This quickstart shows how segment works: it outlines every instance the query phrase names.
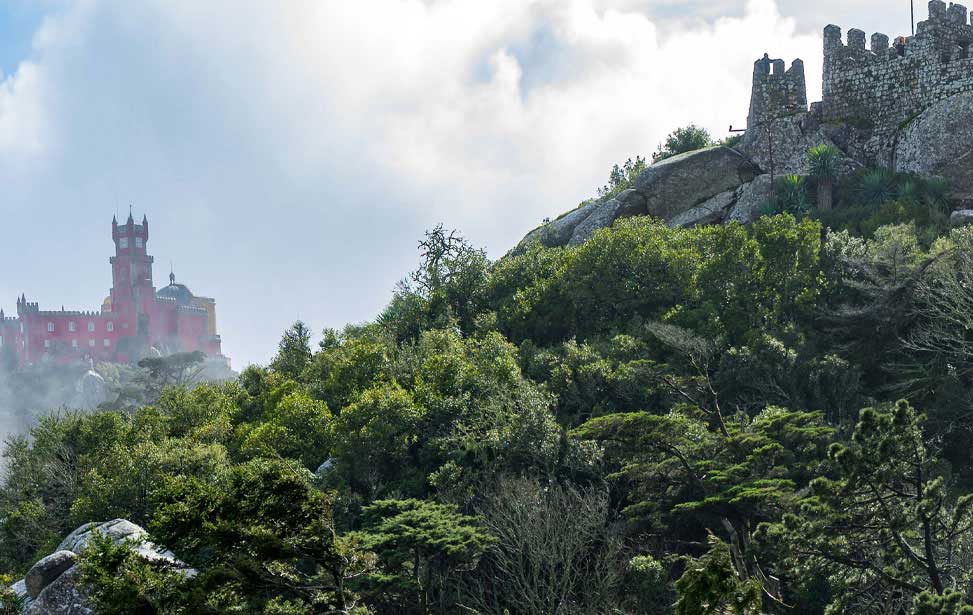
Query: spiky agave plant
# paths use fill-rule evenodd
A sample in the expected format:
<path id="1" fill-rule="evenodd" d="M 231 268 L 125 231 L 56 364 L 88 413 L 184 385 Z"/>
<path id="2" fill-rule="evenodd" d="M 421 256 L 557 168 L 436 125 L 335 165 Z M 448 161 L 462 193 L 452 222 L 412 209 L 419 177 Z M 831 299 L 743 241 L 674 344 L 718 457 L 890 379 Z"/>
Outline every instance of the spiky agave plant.
<path id="1" fill-rule="evenodd" d="M 875 169 L 865 173 L 859 180 L 855 190 L 855 195 L 860 204 L 872 207 L 879 206 L 896 198 L 895 179 L 894 174 L 886 169 Z"/>
<path id="2" fill-rule="evenodd" d="M 800 216 L 806 213 L 810 208 L 810 204 L 807 191 L 807 182 L 805 177 L 797 175 L 788 175 L 779 179 L 775 191 L 775 199 L 777 203 L 777 211 L 782 213 L 785 212 Z"/>

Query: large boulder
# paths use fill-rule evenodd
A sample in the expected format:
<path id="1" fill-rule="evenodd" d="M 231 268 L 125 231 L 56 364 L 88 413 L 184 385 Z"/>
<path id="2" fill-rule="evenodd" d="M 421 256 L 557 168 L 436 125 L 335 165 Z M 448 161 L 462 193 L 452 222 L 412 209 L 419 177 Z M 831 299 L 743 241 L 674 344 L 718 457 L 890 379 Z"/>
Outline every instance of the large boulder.
<path id="1" fill-rule="evenodd" d="M 77 554 L 72 551 L 64 550 L 59 550 L 41 559 L 27 573 L 24 580 L 27 592 L 31 599 L 36 599 L 45 587 L 49 585 L 66 571 L 73 566 L 77 558 Z"/>
<path id="2" fill-rule="evenodd" d="M 750 181 L 757 175 L 757 169 L 750 161 L 737 151 L 727 147 L 717 146 L 679 155 L 651 165 L 636 179 L 634 187 L 645 199 L 645 209 L 647 214 L 667 220 L 689 210 L 722 193 L 734 190 L 742 184 Z"/>
<path id="3" fill-rule="evenodd" d="M 118 519 L 105 523 L 88 523 L 76 529 L 63 540 L 56 552 L 42 559 L 33 566 L 22 581 L 11 587 L 24 604 L 23 615 L 95 615 L 94 605 L 80 580 L 81 571 L 75 564 L 78 556 L 86 550 L 97 535 L 109 537 L 115 545 L 125 544 L 143 559 L 157 563 L 188 577 L 195 576 L 196 571 L 179 560 L 172 552 L 160 548 L 147 540 L 147 534 L 143 528 L 126 520 Z"/>
<path id="4" fill-rule="evenodd" d="M 538 242 L 547 247 L 565 246 L 571 238 L 577 226 L 587 218 L 602 202 L 601 200 L 592 200 L 584 203 L 554 220 L 546 222 L 541 226 L 530 232 L 518 245 L 515 251 L 519 251 L 534 242 Z"/>
<path id="5" fill-rule="evenodd" d="M 735 222 L 750 224 L 763 214 L 762 210 L 773 193 L 769 174 L 758 175 L 752 182 L 741 185 L 736 189 L 719 194 L 699 205 L 669 219 L 667 224 L 672 227 L 687 227 L 708 224 Z"/>
<path id="6" fill-rule="evenodd" d="M 675 215 L 668 220 L 667 224 L 671 227 L 688 227 L 709 224 L 720 223 L 729 209 L 735 204 L 737 190 L 731 190 L 715 196 L 701 204 L 695 207 Z"/>
<path id="7" fill-rule="evenodd" d="M 942 176 L 949 181 L 953 199 L 973 205 L 973 92 L 952 96 L 929 107 L 905 127 L 898 136 L 895 151 L 895 169 L 901 172 L 913 172 L 928 176 Z"/>
<path id="8" fill-rule="evenodd" d="M 609 227 L 619 218 L 645 214 L 645 198 L 634 189 L 628 189 L 611 198 L 597 204 L 590 212 L 585 219 L 576 226 L 568 243 L 570 245 L 577 245 L 583 243 L 598 229 Z"/>

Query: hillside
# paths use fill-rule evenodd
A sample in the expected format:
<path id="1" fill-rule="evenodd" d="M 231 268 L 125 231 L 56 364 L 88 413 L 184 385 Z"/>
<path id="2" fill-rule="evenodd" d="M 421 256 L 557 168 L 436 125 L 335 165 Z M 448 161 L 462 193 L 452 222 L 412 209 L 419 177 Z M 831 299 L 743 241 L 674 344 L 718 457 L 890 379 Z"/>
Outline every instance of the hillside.
<path id="1" fill-rule="evenodd" d="M 325 332 L 316 348 L 302 321 L 285 330 L 270 365 L 249 368 L 232 381 L 188 387 L 180 364 L 154 363 L 136 398 L 94 412 L 51 415 L 3 449 L 7 467 L 0 490 L 0 603 L 0 613 L 120 613 L 606 615 L 801 614 L 970 615 L 973 611 L 973 411 L 973 226 L 964 226 L 968 143 L 950 122 L 966 113 L 969 93 L 926 88 L 921 110 L 870 108 L 871 124 L 850 122 L 846 83 L 875 86 L 856 73 L 899 75 L 929 59 L 963 68 L 971 58 L 926 53 L 934 41 L 958 42 L 970 28 L 965 11 L 935 1 L 915 38 L 894 43 L 878 34 L 867 56 L 861 31 L 848 32 L 848 45 L 825 32 L 831 82 L 822 103 L 807 108 L 800 63 L 786 72 L 769 58 L 757 62 L 749 132 L 717 145 L 695 126 L 677 130 L 649 164 L 639 157 L 615 168 L 597 197 L 542 227 L 497 262 L 457 231 L 438 226 L 419 239 L 417 264 L 380 313 L 367 322 Z M 761 157 L 763 135 L 775 142 L 773 164 Z M 855 97 L 863 105 L 884 105 L 883 97 Z M 917 169 L 913 160 L 945 162 Z"/>

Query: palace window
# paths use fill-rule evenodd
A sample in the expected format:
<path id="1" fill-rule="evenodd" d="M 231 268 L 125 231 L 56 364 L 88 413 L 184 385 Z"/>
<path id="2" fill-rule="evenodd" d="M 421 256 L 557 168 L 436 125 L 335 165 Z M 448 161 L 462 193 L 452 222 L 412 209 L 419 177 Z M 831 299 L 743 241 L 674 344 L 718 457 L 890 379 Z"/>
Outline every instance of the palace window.
<path id="1" fill-rule="evenodd" d="M 69 330 L 70 332 L 74 332 L 76 330 L 76 326 L 75 322 L 71 321 L 70 323 L 69 321 Z"/>
<path id="2" fill-rule="evenodd" d="M 106 338 L 103 341 L 104 348 L 105 347 L 109 347 L 110 345 L 110 340 Z"/>
<path id="3" fill-rule="evenodd" d="M 3 337 L 4 336 L 0 335 L 0 347 L 4 346 L 3 345 Z"/>
<path id="4" fill-rule="evenodd" d="M 128 247 L 128 238 L 126 237 L 123 237 L 119 238 L 119 248 L 123 249 L 127 249 Z"/>
<path id="5" fill-rule="evenodd" d="M 109 321 L 106 326 L 107 327 L 107 331 L 112 332 L 114 329 L 114 325 L 113 321 Z"/>
<path id="6" fill-rule="evenodd" d="M 94 322 L 89 322 L 88 325 L 88 331 L 90 332 L 94 332 L 95 330 L 95 326 Z"/>
<path id="7" fill-rule="evenodd" d="M 76 340 L 72 340 L 71 344 L 72 346 L 72 348 L 77 349 L 78 347 L 78 341 Z"/>
<path id="8" fill-rule="evenodd" d="M 54 327 L 54 323 L 52 322 L 48 322 L 47 324 L 47 328 L 48 332 L 54 332 L 55 328 Z"/>
<path id="9" fill-rule="evenodd" d="M 95 345 L 95 340 L 93 339 L 89 339 L 89 347 L 94 347 Z"/>
<path id="10" fill-rule="evenodd" d="M 45 339 L 44 342 L 44 347 L 46 348 L 50 348 L 50 340 Z"/>
<path id="11" fill-rule="evenodd" d="M 136 237 L 135 240 L 135 247 L 138 248 L 142 248 L 143 246 L 143 239 L 140 237 Z"/>

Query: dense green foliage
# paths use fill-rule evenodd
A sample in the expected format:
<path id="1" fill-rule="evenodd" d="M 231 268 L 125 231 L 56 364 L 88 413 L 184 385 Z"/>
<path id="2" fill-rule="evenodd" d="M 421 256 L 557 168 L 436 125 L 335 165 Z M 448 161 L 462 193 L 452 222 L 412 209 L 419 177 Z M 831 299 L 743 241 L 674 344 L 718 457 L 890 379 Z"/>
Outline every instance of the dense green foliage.
<path id="1" fill-rule="evenodd" d="M 930 181 L 872 171 L 839 182 L 832 212 L 814 210 L 807 182 L 789 179 L 786 212 L 751 224 L 674 229 L 648 217 L 622 220 L 578 247 L 547 249 L 537 245 L 493 263 L 458 234 L 437 226 L 420 242 L 420 262 L 375 322 L 325 332 L 316 348 L 302 322 L 287 330 L 269 368 L 251 367 L 233 383 L 186 386 L 180 361 L 147 366 L 156 377 L 147 401 L 92 413 L 62 413 L 42 419 L 29 435 L 6 444 L 6 478 L 0 488 L 0 571 L 19 575 L 83 521 L 128 517 L 200 572 L 191 579 L 101 540 L 81 558 L 82 573 L 106 613 L 478 613 L 499 615 L 798 613 L 968 614 L 973 604 L 973 468 L 968 447 L 973 417 L 973 232 L 941 225 L 942 187 Z M 610 189 L 630 181 L 625 168 Z M 824 159 L 816 180 L 831 176 Z"/>
<path id="2" fill-rule="evenodd" d="M 710 146 L 715 143 L 707 130 L 694 124 L 686 126 L 678 128 L 668 135 L 664 142 L 658 146 L 657 151 L 651 156 L 654 163 L 680 154 Z"/>

